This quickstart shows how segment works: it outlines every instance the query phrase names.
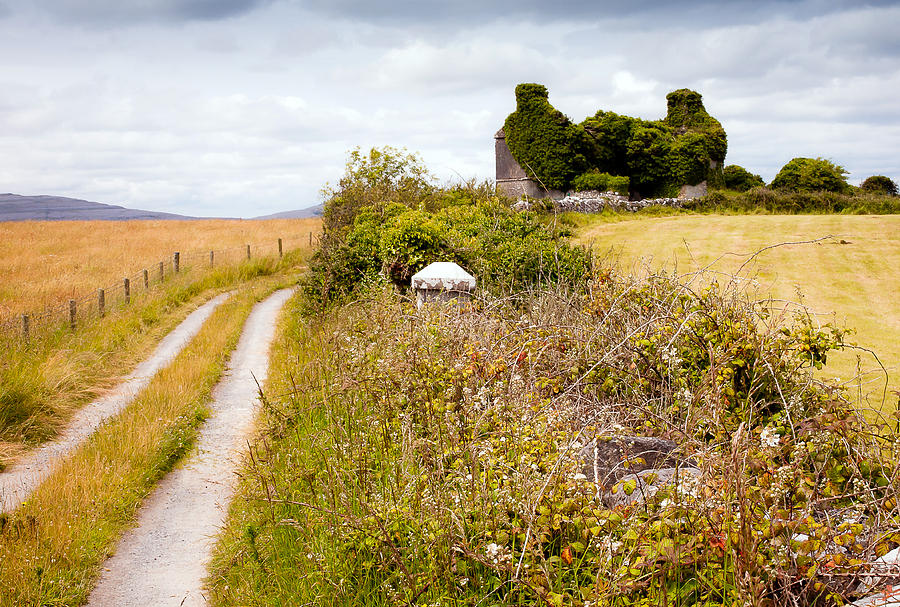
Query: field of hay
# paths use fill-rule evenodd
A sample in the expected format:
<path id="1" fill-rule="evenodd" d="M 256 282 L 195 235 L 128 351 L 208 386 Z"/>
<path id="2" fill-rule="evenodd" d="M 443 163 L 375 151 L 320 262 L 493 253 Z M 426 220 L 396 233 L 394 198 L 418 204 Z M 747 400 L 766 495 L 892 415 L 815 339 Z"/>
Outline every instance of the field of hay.
<path id="1" fill-rule="evenodd" d="M 77 299 L 113 284 L 146 268 L 155 272 L 159 261 L 165 261 L 169 269 L 174 251 L 179 251 L 182 267 L 188 267 L 192 264 L 209 264 L 209 251 L 215 251 L 214 263 L 235 261 L 246 257 L 246 245 L 251 245 L 251 255 L 271 255 L 277 253 L 277 239 L 282 238 L 284 250 L 309 249 L 310 233 L 317 237 L 321 228 L 320 219 L 280 219 L 272 220 L 123 221 L 0 222 L 0 320 L 61 305 L 71 299 Z"/>
<path id="2" fill-rule="evenodd" d="M 875 351 L 891 376 L 887 384 L 887 407 L 896 406 L 898 396 L 891 392 L 900 388 L 900 216 L 784 215 L 762 216 L 676 216 L 612 222 L 600 215 L 583 217 L 578 233 L 579 242 L 591 245 L 599 255 L 607 255 L 626 268 L 645 266 L 685 274 L 704 268 L 723 273 L 717 280 L 724 282 L 745 263 L 756 250 L 782 243 L 812 241 L 829 236 L 827 240 L 803 244 L 788 244 L 767 249 L 748 262 L 741 272 L 756 295 L 802 303 L 815 313 L 821 323 L 831 322 L 857 330 L 848 340 Z M 885 377 L 876 360 L 866 352 L 852 350 L 833 354 L 825 373 L 846 380 L 856 376 L 857 362 L 865 373 L 862 385 L 850 381 L 849 386 L 858 397 L 859 387 L 871 406 L 877 407 L 885 390 Z"/>

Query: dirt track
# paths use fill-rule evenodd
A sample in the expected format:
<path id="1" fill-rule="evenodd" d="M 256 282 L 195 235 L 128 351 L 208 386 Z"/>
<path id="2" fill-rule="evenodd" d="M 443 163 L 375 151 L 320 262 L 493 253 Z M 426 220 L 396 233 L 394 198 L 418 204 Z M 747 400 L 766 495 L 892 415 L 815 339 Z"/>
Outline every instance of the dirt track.
<path id="1" fill-rule="evenodd" d="M 214 310 L 231 296 L 227 292 L 212 299 L 193 312 L 162 340 L 151 356 L 140 364 L 125 380 L 106 395 L 80 409 L 60 437 L 30 453 L 0 475 L 0 512 L 4 513 L 16 509 L 36 487 L 49 475 L 57 461 L 69 453 L 93 433 L 105 421 L 116 414 L 133 401 L 137 394 L 144 389 L 156 373 L 171 362 L 197 333 Z"/>
<path id="2" fill-rule="evenodd" d="M 185 464 L 168 475 L 150 496 L 139 513 L 137 527 L 125 535 L 113 556 L 106 562 L 103 575 L 90 597 L 88 605 L 97 607 L 158 606 L 197 606 L 207 604 L 202 592 L 202 583 L 217 532 L 224 519 L 233 491 L 235 469 L 246 438 L 250 432 L 258 400 L 257 382 L 262 383 L 268 372 L 268 350 L 274 336 L 278 314 L 292 292 L 285 288 L 256 305 L 248 318 L 237 347 L 232 355 L 225 378 L 217 385 L 213 393 L 212 414 L 201 429 L 197 452 Z"/>

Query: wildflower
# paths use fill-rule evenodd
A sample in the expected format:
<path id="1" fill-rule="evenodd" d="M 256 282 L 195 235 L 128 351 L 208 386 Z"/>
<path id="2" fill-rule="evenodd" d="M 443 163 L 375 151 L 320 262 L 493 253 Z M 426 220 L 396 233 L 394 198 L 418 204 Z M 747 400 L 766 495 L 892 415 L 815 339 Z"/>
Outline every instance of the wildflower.
<path id="1" fill-rule="evenodd" d="M 761 444 L 765 447 L 773 448 L 778 446 L 780 441 L 780 436 L 772 427 L 766 426 L 763 430 L 760 437 Z"/>

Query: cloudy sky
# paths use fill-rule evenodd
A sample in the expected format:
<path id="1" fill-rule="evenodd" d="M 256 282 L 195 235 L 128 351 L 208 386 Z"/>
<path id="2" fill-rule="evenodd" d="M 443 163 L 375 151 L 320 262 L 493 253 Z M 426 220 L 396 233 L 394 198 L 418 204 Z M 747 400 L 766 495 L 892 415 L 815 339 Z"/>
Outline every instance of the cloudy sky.
<path id="1" fill-rule="evenodd" d="M 848 169 L 853 184 L 874 173 L 900 179 L 900 1 L 790 0 L 711 1 L 631 0 L 597 1 L 479 0 L 0 0 L 0 192 L 62 195 L 146 209 L 210 216 L 253 216 L 318 204 L 322 185 L 340 178 L 348 149 L 390 145 L 418 152 L 439 181 L 493 178 L 493 134 L 514 107 L 513 87 L 522 81 L 546 84 L 552 104 L 578 122 L 601 108 L 654 120 L 665 115 L 665 93 L 682 86 L 701 91 L 708 111 L 722 122 L 729 136 L 728 163 L 737 163 L 770 180 L 784 163 L 795 156 L 827 157 Z"/>

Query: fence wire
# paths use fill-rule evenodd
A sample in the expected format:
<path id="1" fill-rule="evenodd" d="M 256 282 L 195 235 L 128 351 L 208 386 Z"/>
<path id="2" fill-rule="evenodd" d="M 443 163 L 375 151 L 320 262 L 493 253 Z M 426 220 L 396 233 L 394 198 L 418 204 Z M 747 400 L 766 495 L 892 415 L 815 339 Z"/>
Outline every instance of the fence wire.
<path id="1" fill-rule="evenodd" d="M 128 280 L 129 300 L 133 301 L 177 275 L 243 263 L 257 259 L 277 256 L 279 252 L 278 240 L 270 242 L 244 245 L 202 251 L 198 250 L 178 252 L 178 270 L 175 265 L 175 252 L 166 259 L 159 260 L 124 277 L 120 280 L 100 287 L 91 294 L 82 294 L 65 302 L 16 315 L 0 316 L 0 332 L 9 337 L 17 337 L 27 340 L 36 334 L 72 326 L 72 301 L 75 307 L 74 322 L 75 329 L 81 323 L 101 316 L 100 291 L 103 292 L 103 315 L 126 303 L 125 280 Z M 290 251 L 306 247 L 311 248 L 314 243 L 313 232 L 307 237 L 281 238 L 281 253 L 286 254 Z"/>

